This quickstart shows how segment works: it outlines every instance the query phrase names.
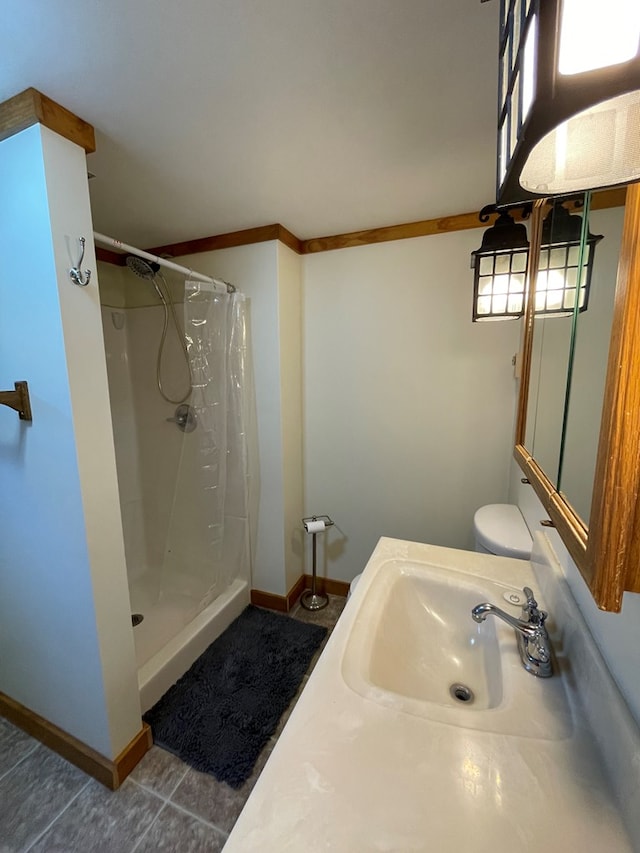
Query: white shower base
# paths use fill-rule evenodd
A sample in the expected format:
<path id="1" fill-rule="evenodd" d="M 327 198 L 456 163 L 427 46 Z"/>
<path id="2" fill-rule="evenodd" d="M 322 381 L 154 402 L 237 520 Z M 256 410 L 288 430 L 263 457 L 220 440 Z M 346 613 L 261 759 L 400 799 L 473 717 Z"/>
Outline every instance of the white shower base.
<path id="1" fill-rule="evenodd" d="M 132 613 L 142 613 L 145 620 L 133 629 L 138 667 L 138 679 L 141 707 L 143 713 L 155 704 L 171 685 L 180 678 L 209 645 L 216 639 L 245 608 L 251 599 L 247 580 L 237 579 L 215 600 L 185 625 L 187 614 L 193 610 L 193 599 L 175 594 L 171 596 L 164 595 L 160 602 L 154 601 L 155 581 L 148 575 L 139 578 L 132 584 L 130 590 Z"/>

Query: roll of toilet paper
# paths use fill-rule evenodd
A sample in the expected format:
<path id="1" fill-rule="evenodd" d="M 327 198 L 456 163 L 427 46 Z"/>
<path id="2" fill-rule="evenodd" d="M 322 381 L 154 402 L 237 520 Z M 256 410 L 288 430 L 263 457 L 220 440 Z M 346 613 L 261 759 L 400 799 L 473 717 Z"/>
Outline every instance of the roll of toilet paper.
<path id="1" fill-rule="evenodd" d="M 325 521 L 321 520 L 312 520 L 310 521 L 305 521 L 304 524 L 305 528 L 308 533 L 316 533 L 324 531 L 326 529 L 326 525 Z"/>

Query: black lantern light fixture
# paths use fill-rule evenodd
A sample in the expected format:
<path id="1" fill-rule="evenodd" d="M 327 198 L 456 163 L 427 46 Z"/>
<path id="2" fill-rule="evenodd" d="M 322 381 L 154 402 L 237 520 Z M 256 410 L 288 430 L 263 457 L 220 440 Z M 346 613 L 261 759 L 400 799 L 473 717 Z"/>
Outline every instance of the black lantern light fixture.
<path id="1" fill-rule="evenodd" d="M 474 272 L 473 322 L 493 320 L 515 319 L 523 315 L 529 241 L 525 224 L 516 223 L 508 211 L 502 210 L 494 224 L 484 233 L 481 247 L 471 253 L 471 267 Z M 496 211 L 495 205 L 486 205 L 479 214 L 480 222 L 489 222 L 490 214 Z M 528 215 L 526 209 L 522 215 Z"/>
<path id="2" fill-rule="evenodd" d="M 535 314 L 541 316 L 567 316 L 573 314 L 577 299 L 579 312 L 587 310 L 596 244 L 602 239 L 602 235 L 593 235 L 589 230 L 588 221 L 579 215 L 570 213 L 559 199 L 554 204 L 543 222 L 535 292 Z M 583 243 L 583 228 L 586 230 Z"/>
<path id="3" fill-rule="evenodd" d="M 571 194 L 586 190 L 613 186 L 640 180 L 640 0 L 501 0 L 497 180 L 497 203 L 511 204 L 536 197 Z"/>
<path id="4" fill-rule="evenodd" d="M 565 206 L 567 200 L 560 199 L 555 202 L 543 221 L 535 291 L 534 312 L 539 316 L 567 316 L 573 314 L 577 300 L 579 312 L 587 309 L 596 245 L 603 237 L 589 233 L 587 220 L 578 214 L 571 214 Z M 516 319 L 524 315 L 526 274 L 529 250 L 529 244 L 526 227 L 520 223 L 516 223 L 508 211 L 502 210 L 493 226 L 484 233 L 481 247 L 471 254 L 471 266 L 474 271 L 473 322 L 510 319 Z M 490 213 L 497 211 L 495 205 L 487 205 L 479 214 L 480 222 L 488 222 Z M 530 205 L 523 207 L 523 219 L 529 215 Z M 578 205 L 582 203 L 581 197 L 574 202 Z"/>

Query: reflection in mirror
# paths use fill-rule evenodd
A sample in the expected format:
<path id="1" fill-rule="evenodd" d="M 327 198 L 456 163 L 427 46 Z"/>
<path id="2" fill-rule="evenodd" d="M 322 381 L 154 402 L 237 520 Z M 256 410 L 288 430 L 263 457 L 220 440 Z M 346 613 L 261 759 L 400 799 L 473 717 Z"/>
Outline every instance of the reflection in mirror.
<path id="1" fill-rule="evenodd" d="M 563 455 L 558 487 L 586 525 L 589 521 L 606 374 L 624 211 L 623 206 L 604 210 L 592 211 L 589 220 L 591 230 L 604 235 L 594 259 L 588 310 L 579 314 L 577 321 L 572 370 L 567 406 Z"/>
<path id="2" fill-rule="evenodd" d="M 604 611 L 620 612 L 625 591 L 640 593 L 640 391 L 640 184 L 631 184 L 622 192 L 613 190 L 595 194 L 591 225 L 605 236 L 595 258 L 592 303 L 585 314 L 576 317 L 575 381 L 570 394 L 565 420 L 565 465 L 561 473 L 561 491 L 553 484 L 525 444 L 526 438 L 533 329 L 536 322 L 533 299 L 528 299 L 523 332 L 522 367 L 514 456 L 592 593 L 597 606 Z M 543 205 L 537 201 L 533 211 L 528 273 L 529 291 L 537 276 Z M 583 454 L 597 431 L 598 437 L 594 476 L 592 450 L 588 459 Z M 595 337 L 602 337 L 595 348 L 591 349 Z M 586 426 L 595 431 L 588 437 L 585 432 Z M 597 306 L 605 300 L 603 312 Z M 612 314 L 609 328 L 607 314 Z"/>
<path id="3" fill-rule="evenodd" d="M 527 427 L 525 445 L 554 486 L 558 485 L 564 406 L 571 340 L 571 318 L 554 317 L 550 318 L 536 318 L 534 324 L 532 359 L 527 417 Z"/>
<path id="4" fill-rule="evenodd" d="M 571 201 L 572 214 L 559 202 L 553 205 L 546 205 L 542 213 L 544 219 L 536 282 L 535 311 L 525 445 L 554 486 L 558 487 L 566 396 L 571 361 L 573 310 L 576 300 L 576 286 L 580 282 L 578 302 L 581 311 L 587 307 L 587 271 L 578 272 L 578 266 L 587 256 L 581 257 L 580 250 L 582 217 L 575 213 L 575 204 Z"/>

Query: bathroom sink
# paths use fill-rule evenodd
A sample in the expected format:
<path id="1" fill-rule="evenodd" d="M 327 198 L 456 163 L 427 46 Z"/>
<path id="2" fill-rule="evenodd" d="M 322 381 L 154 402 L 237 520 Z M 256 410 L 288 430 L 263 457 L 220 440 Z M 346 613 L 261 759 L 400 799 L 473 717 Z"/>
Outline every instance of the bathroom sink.
<path id="1" fill-rule="evenodd" d="M 502 672 L 495 624 L 479 626 L 467 615 L 482 596 L 480 590 L 459 585 L 454 578 L 433 576 L 422 572 L 399 572 L 386 593 L 386 598 L 378 616 L 376 629 L 371 639 L 368 669 L 368 677 L 372 685 L 410 699 L 450 706 L 463 700 L 472 711 L 496 707 L 502 699 Z"/>
<path id="2" fill-rule="evenodd" d="M 521 665 L 513 629 L 495 620 L 477 624 L 471 618 L 471 608 L 483 601 L 494 602 L 518 617 L 521 609 L 507 603 L 505 594 L 520 592 L 493 580 L 424 563 L 394 559 L 384 562 L 364 593 L 346 644 L 341 673 L 347 685 L 361 695 L 390 709 L 453 725 L 518 736 L 557 739 L 571 735 L 572 722 L 561 673 L 546 680 L 527 673 Z"/>

